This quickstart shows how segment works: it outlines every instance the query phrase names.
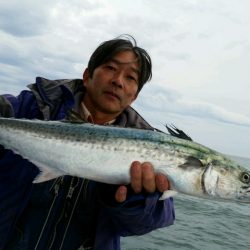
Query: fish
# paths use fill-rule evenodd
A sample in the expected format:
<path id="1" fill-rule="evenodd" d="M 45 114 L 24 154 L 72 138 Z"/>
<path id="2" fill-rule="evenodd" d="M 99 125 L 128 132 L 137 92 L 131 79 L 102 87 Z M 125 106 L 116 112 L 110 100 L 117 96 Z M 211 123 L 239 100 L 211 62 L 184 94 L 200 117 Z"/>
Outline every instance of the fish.
<path id="1" fill-rule="evenodd" d="M 74 122 L 52 121 L 6 118 L 0 117 L 0 144 L 4 147 L 13 151 L 36 165 L 41 172 L 34 181 L 34 183 L 42 182 L 65 175 L 69 175 L 104 183 L 121 185 L 130 183 L 130 165 L 135 160 L 143 162 L 151 162 L 156 173 L 161 173 L 167 176 L 170 183 L 170 190 L 165 191 L 159 199 L 165 199 L 179 193 L 192 196 L 227 201 L 250 202 L 250 171 L 223 154 L 193 141 L 190 137 L 183 135 L 181 130 L 168 127 L 168 133 L 157 130 L 149 130 L 134 128 L 124 128 L 117 126 L 96 125 L 84 122 Z"/>

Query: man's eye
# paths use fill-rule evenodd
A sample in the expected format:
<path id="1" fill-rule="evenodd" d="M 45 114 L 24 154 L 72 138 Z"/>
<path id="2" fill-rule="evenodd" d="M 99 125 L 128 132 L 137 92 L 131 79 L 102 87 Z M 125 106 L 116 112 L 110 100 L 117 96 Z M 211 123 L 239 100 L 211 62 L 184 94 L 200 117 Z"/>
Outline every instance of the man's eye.
<path id="1" fill-rule="evenodd" d="M 110 70 L 116 70 L 114 69 L 116 68 L 111 65 L 107 65 L 106 68 Z"/>
<path id="2" fill-rule="evenodd" d="M 130 75 L 127 76 L 128 79 L 136 82 L 137 80 L 134 76 Z"/>

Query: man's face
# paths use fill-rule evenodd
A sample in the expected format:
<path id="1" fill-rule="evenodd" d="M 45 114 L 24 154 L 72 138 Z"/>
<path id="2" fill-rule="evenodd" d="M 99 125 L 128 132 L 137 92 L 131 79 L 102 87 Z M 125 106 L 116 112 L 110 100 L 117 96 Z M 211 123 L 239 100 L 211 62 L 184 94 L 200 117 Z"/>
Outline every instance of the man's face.
<path id="1" fill-rule="evenodd" d="M 84 100 L 85 104 L 90 111 L 91 112 L 96 112 L 96 111 L 116 116 L 118 115 L 128 106 L 136 99 L 138 87 L 139 73 L 139 66 L 138 62 L 137 57 L 132 51 L 123 51 L 118 53 L 109 61 L 101 65 L 94 70 L 92 78 L 91 79 L 89 75 L 88 70 L 85 71 L 83 77 L 83 83 L 87 91 Z"/>

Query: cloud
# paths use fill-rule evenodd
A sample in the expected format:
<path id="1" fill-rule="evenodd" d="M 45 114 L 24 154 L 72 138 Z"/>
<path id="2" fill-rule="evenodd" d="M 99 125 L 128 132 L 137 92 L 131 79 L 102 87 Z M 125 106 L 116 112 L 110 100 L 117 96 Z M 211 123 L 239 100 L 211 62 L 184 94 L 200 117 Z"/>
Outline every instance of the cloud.
<path id="1" fill-rule="evenodd" d="M 190 116 L 198 118 L 214 120 L 218 122 L 222 122 L 230 124 L 250 127 L 250 117 L 241 113 L 237 113 L 227 110 L 223 107 L 210 103 L 204 101 L 198 100 L 193 99 L 193 100 L 186 99 L 181 93 L 175 90 L 168 88 L 164 88 L 160 86 L 154 86 L 154 88 L 146 85 L 144 90 L 143 88 L 140 98 L 138 98 L 136 105 L 140 106 L 141 109 L 149 111 L 153 114 L 156 112 L 166 114 L 178 114 L 184 116 Z"/>
<path id="2" fill-rule="evenodd" d="M 245 126 L 250 127 L 250 117 L 246 116 L 246 115 L 229 111 L 222 107 L 210 103 L 199 101 L 195 101 L 181 100 L 179 101 L 180 107 L 185 107 L 184 112 L 181 112 L 182 115 L 186 115 L 186 114 L 202 118 L 211 119 L 231 124 Z"/>
<path id="3" fill-rule="evenodd" d="M 52 6 L 51 1 L 45 0 L 39 4 L 35 1 L 29 0 L 22 1 L 22 2 L 15 0 L 10 1 L 0 1 L 0 28 L 5 32 L 14 36 L 21 37 L 31 36 L 38 35 L 46 31 L 46 28 L 49 22 L 48 16 L 51 5 Z"/>
<path id="4" fill-rule="evenodd" d="M 236 139 L 249 145 L 246 135 L 249 130 L 249 69 L 249 13 L 250 2 L 242 0 L 240 5 L 236 0 L 231 2 L 224 0 L 211 1 L 183 0 L 170 1 L 158 0 L 134 0 L 133 2 L 120 0 L 115 1 L 107 0 L 45 0 L 41 1 L 27 0 L 0 1 L 0 93 L 8 93 L 17 94 L 28 84 L 34 81 L 37 75 L 52 79 L 67 78 L 81 78 L 83 69 L 87 64 L 89 57 L 95 48 L 103 41 L 117 36 L 124 33 L 128 33 L 134 36 L 140 46 L 146 49 L 152 57 L 153 65 L 153 83 L 147 85 L 134 105 L 146 118 L 161 123 L 168 122 L 183 125 L 194 138 L 198 131 L 198 138 L 204 136 L 204 141 L 211 141 L 211 145 L 217 142 L 224 148 L 223 141 L 229 140 L 226 136 L 233 134 L 233 128 L 237 133 Z M 227 134 L 223 131 L 230 128 Z M 237 150 L 245 150 L 243 146 Z"/>

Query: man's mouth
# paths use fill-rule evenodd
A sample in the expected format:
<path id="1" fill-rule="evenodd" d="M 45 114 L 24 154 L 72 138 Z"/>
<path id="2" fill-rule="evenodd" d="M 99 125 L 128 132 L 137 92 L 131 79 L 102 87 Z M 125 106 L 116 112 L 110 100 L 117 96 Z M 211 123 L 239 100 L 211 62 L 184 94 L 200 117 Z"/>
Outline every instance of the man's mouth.
<path id="1" fill-rule="evenodd" d="M 120 100 L 120 96 L 117 94 L 111 91 L 105 91 L 104 93 L 109 96 L 114 98 Z"/>

